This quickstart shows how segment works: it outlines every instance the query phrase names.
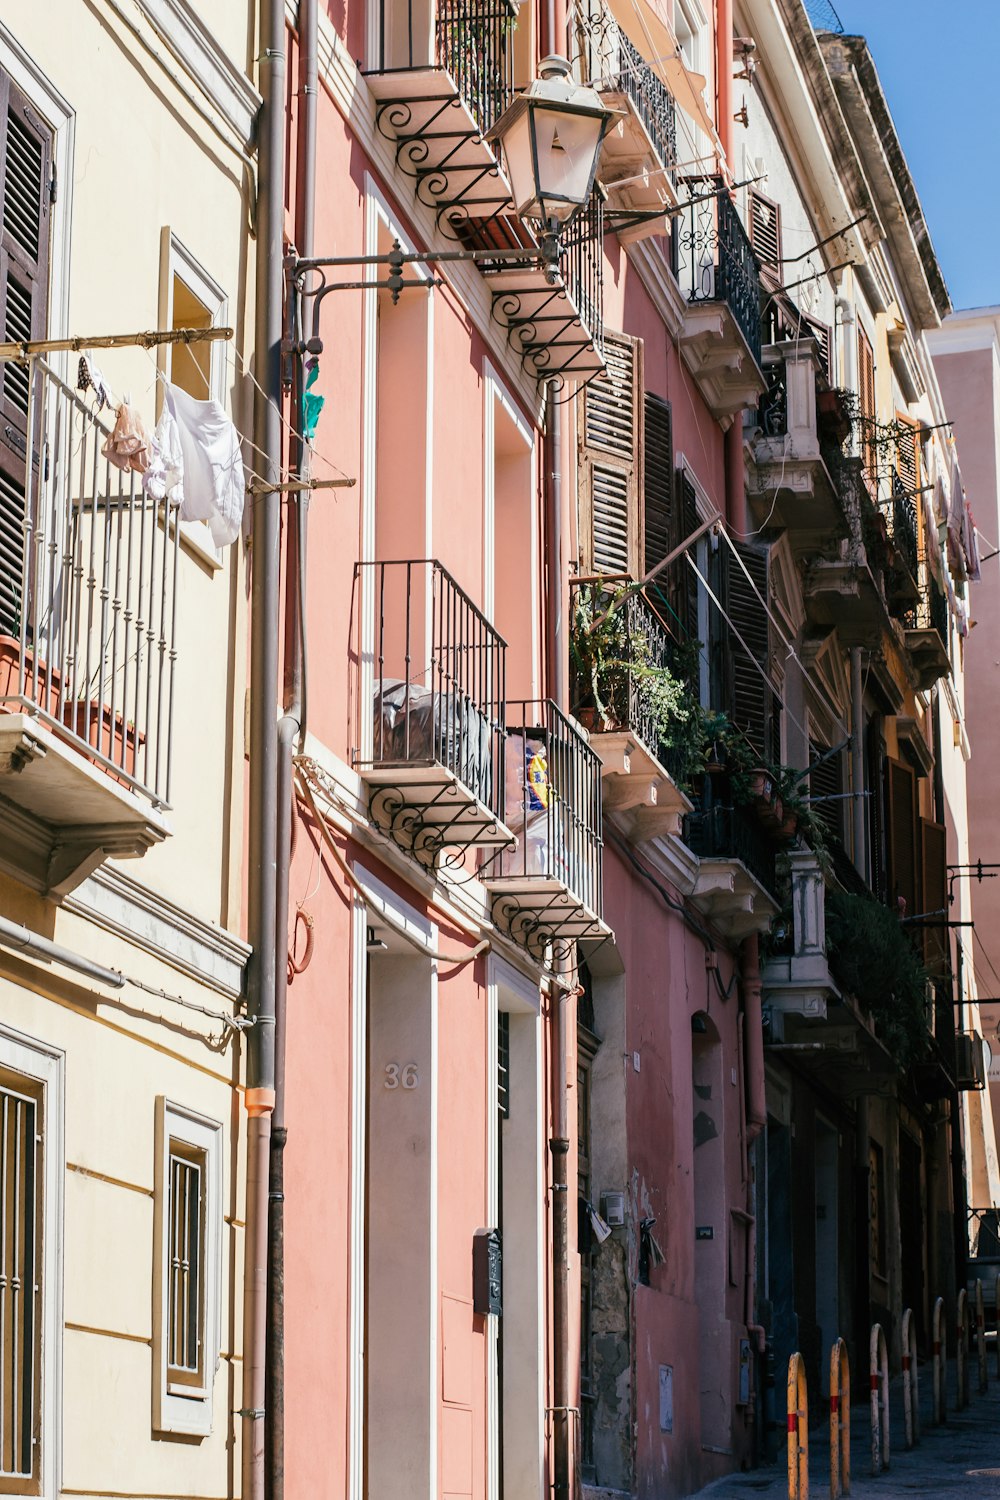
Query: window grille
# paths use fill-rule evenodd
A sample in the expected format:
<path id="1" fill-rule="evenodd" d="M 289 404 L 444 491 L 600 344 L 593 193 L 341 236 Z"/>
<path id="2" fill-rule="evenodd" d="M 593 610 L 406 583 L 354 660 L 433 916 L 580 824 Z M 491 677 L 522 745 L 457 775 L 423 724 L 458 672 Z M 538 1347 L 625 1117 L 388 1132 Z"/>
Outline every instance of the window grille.
<path id="1" fill-rule="evenodd" d="M 498 1076 L 497 1080 L 498 1102 L 498 1112 L 501 1119 L 509 1119 L 510 1105 L 509 1081 L 510 1077 L 510 1043 L 509 1014 L 501 1010 L 498 1014 Z"/>
<path id="2" fill-rule="evenodd" d="M 203 1383 L 204 1251 L 204 1201 L 205 1165 L 204 1154 L 180 1142 L 171 1141 L 169 1165 L 169 1236 L 170 1254 L 168 1300 L 168 1382 L 170 1386 L 201 1387 Z"/>
<path id="3" fill-rule="evenodd" d="M 41 1197 L 42 1181 L 40 1099 L 0 1084 L 0 1487 L 20 1493 L 37 1493 L 40 1470 L 40 1389 Z"/>

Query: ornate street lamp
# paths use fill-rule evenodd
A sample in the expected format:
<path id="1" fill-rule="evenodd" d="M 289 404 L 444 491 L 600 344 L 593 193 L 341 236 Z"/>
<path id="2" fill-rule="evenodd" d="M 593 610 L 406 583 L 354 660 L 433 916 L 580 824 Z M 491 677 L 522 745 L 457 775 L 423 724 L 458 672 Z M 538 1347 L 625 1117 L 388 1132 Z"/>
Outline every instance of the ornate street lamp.
<path id="1" fill-rule="evenodd" d="M 540 74 L 523 93 L 516 97 L 486 137 L 500 143 L 512 189 L 514 208 L 519 217 L 542 225 L 546 259 L 557 258 L 559 232 L 588 203 L 593 186 L 602 139 L 618 112 L 607 108 L 595 90 L 572 80 L 570 62 L 555 54 L 542 60 Z"/>

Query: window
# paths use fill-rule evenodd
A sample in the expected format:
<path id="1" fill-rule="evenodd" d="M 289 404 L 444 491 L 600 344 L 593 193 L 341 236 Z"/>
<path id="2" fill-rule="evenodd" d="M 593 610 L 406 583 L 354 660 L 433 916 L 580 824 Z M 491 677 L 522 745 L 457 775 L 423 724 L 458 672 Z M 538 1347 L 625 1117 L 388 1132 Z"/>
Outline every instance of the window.
<path id="1" fill-rule="evenodd" d="M 871 490 L 877 490 L 877 446 L 875 430 L 876 412 L 874 360 L 872 345 L 863 329 L 858 327 L 858 400 L 861 423 L 861 456 L 863 461 L 866 480 Z"/>
<path id="2" fill-rule="evenodd" d="M 41 1256 L 42 1230 L 42 1089 L 36 1082 L 0 1072 L 0 1310 L 3 1356 L 0 1365 L 0 1490 L 38 1494 L 41 1358 L 39 1305 L 42 1291 Z"/>
<path id="3" fill-rule="evenodd" d="M 54 1498 L 58 1490 L 57 1434 L 59 1430 L 60 1286 L 62 1191 L 62 1056 L 0 1025 L 0 1381 L 0 1493 Z"/>
<path id="4" fill-rule="evenodd" d="M 228 316 L 228 301 L 223 291 L 169 228 L 163 228 L 161 249 L 159 327 L 167 329 L 224 327 Z M 158 351 L 158 368 L 162 376 L 197 400 L 213 399 L 225 406 L 227 391 L 227 345 L 221 342 L 171 346 L 162 344 Z M 206 526 L 200 522 L 189 522 L 182 525 L 182 534 L 193 548 L 214 567 L 222 567 L 223 551 L 216 547 Z"/>
<path id="5" fill-rule="evenodd" d="M 620 333 L 606 333 L 607 370 L 586 386 L 578 403 L 579 419 L 579 460 L 581 564 L 583 573 L 642 576 L 643 549 L 638 499 L 643 490 L 642 459 L 642 342 Z"/>
<path id="6" fill-rule="evenodd" d="M 157 1100 L 154 1230 L 154 1285 L 157 1290 L 154 1309 L 154 1426 L 157 1431 L 205 1435 L 212 1430 L 212 1390 L 219 1352 L 222 1203 L 221 1162 L 222 1126 L 161 1097 Z"/>
<path id="7" fill-rule="evenodd" d="M 5 341 L 37 339 L 46 337 L 48 304 L 53 133 L 7 73 L 0 69 L 0 317 Z M 0 632 L 20 635 L 24 516 L 27 490 L 25 474 L 29 376 L 26 368 L 8 360 L 0 366 Z"/>

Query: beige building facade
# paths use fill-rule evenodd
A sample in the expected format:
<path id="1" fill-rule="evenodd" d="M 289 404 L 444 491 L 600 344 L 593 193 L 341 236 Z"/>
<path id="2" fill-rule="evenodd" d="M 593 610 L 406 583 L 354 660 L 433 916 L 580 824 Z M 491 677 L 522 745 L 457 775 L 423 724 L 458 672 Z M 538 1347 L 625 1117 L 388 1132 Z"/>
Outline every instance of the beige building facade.
<path id="1" fill-rule="evenodd" d="M 246 312 L 252 294 L 250 137 L 259 100 L 245 73 L 253 45 L 249 7 L 234 0 L 196 9 L 180 0 L 0 5 L 3 339 L 98 341 L 148 330 L 232 328 L 234 337 L 144 348 L 138 340 L 95 350 L 81 389 L 78 347 L 0 361 L 0 829 L 0 1172 L 3 1222 L 0 1494 L 218 1496 L 238 1492 L 242 1257 L 241 993 L 248 950 L 240 939 L 246 636 L 243 540 L 230 544 L 144 487 L 120 419 L 123 400 L 153 433 L 169 381 L 196 400 L 214 399 L 245 430 L 249 382 L 243 367 Z"/>

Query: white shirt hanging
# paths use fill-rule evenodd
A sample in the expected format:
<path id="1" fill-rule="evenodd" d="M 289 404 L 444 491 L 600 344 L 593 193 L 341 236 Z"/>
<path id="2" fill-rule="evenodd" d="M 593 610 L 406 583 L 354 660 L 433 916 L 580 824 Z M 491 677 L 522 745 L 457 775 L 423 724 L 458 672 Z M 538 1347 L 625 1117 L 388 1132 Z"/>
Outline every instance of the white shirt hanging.
<path id="1" fill-rule="evenodd" d="M 199 401 L 171 383 L 165 383 L 166 406 L 176 425 L 183 468 L 181 520 L 205 522 L 217 547 L 229 545 L 239 537 L 245 503 L 246 485 L 238 433 L 221 405 L 213 399 Z"/>

